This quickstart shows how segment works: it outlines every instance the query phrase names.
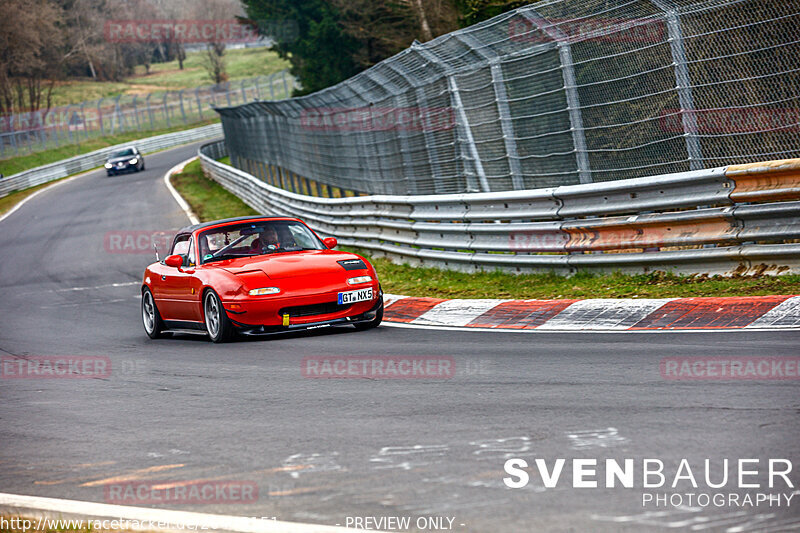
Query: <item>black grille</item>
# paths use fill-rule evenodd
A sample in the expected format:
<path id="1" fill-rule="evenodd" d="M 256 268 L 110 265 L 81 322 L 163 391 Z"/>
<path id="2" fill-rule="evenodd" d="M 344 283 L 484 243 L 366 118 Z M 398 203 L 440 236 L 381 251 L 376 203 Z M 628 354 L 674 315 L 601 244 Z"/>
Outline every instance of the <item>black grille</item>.
<path id="1" fill-rule="evenodd" d="M 288 314 L 292 317 L 319 315 L 335 313 L 349 309 L 352 305 L 340 305 L 336 302 L 328 302 L 326 303 L 288 307 L 284 308 L 279 311 L 280 315 Z"/>

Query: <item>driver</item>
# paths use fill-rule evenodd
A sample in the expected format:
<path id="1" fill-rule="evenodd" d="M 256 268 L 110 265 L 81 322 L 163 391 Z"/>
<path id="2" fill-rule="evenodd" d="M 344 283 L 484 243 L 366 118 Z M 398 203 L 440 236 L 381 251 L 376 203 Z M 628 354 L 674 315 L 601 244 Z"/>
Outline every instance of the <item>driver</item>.
<path id="1" fill-rule="evenodd" d="M 281 247 L 276 231 L 272 226 L 265 227 L 259 234 L 259 237 L 252 242 L 251 247 L 251 251 L 256 252 L 261 252 L 264 250 L 273 250 Z"/>

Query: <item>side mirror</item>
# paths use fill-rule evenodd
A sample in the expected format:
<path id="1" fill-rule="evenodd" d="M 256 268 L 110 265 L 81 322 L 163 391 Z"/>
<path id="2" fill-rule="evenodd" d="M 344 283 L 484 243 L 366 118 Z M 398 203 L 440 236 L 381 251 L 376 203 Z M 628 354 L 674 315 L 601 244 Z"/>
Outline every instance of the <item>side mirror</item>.
<path id="1" fill-rule="evenodd" d="M 165 265 L 176 268 L 180 268 L 183 264 L 184 258 L 180 255 L 171 255 L 165 258 Z"/>
<path id="2" fill-rule="evenodd" d="M 338 242 L 336 238 L 332 237 L 328 237 L 328 238 L 323 239 L 323 243 L 328 249 L 332 249 L 336 247 Z"/>

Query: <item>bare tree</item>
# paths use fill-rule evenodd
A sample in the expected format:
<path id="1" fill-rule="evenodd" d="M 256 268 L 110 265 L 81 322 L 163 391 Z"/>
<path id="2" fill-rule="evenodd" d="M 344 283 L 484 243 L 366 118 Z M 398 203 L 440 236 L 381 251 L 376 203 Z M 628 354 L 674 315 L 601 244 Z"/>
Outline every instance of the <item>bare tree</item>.
<path id="1" fill-rule="evenodd" d="M 60 8 L 47 0 L 4 0 L 3 15 L 0 19 L 0 112 L 5 113 L 36 111 L 50 108 L 54 80 L 59 77 L 62 40 L 57 26 L 61 15 Z"/>
<path id="2" fill-rule="evenodd" d="M 214 83 L 219 84 L 228 80 L 225 61 L 226 42 L 223 36 L 215 32 L 214 36 L 206 43 L 206 51 L 204 58 L 203 65 Z M 242 7 L 238 0 L 201 0 L 195 4 L 201 18 L 217 21 L 232 21 L 243 14 Z"/>

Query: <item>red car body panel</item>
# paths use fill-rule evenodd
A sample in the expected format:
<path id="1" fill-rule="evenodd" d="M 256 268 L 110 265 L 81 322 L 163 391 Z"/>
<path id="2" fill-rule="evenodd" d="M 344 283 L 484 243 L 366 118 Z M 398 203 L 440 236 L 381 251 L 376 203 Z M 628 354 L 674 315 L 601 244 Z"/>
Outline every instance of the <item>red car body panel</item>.
<path id="1" fill-rule="evenodd" d="M 327 249 L 295 251 L 229 259 L 201 264 L 194 246 L 193 266 L 178 268 L 167 266 L 163 261 L 151 264 L 145 269 L 143 284 L 151 290 L 157 307 L 164 321 L 204 325 L 202 298 L 206 290 L 213 289 L 219 296 L 228 316 L 239 329 L 255 326 L 278 327 L 285 326 L 283 314 L 290 308 L 309 306 L 324 306 L 305 315 L 300 309 L 300 316 L 289 314 L 289 325 L 317 324 L 348 317 L 356 317 L 372 310 L 380 299 L 380 288 L 375 270 L 367 260 L 357 254 Z M 344 306 L 336 305 L 338 292 L 347 292 L 367 288 L 373 288 L 373 299 Z M 280 287 L 280 293 L 268 295 L 250 296 L 248 291 L 264 287 Z M 228 224 L 236 224 L 240 221 L 205 225 L 190 232 L 196 243 L 199 233 Z M 362 260 L 365 268 L 348 270 L 336 261 Z M 349 286 L 347 278 L 370 275 L 372 282 Z M 262 220 L 302 222 L 297 219 L 282 217 L 253 217 L 247 222 Z"/>

